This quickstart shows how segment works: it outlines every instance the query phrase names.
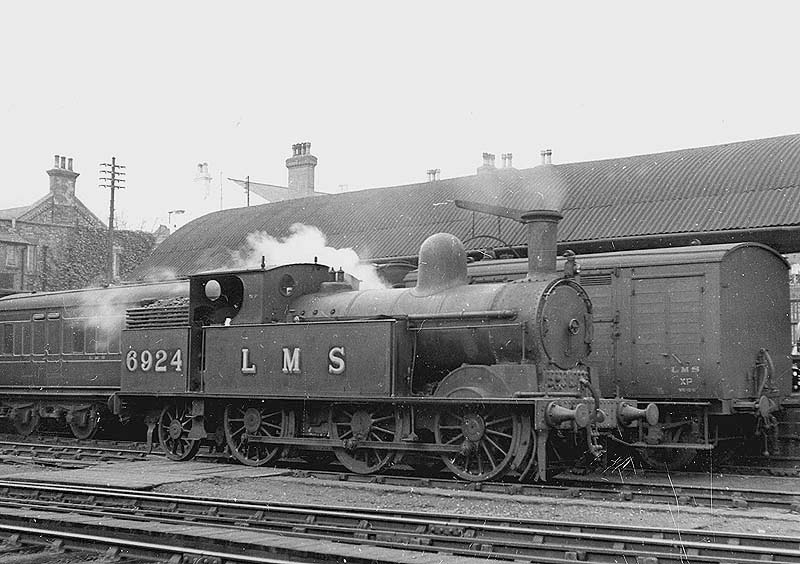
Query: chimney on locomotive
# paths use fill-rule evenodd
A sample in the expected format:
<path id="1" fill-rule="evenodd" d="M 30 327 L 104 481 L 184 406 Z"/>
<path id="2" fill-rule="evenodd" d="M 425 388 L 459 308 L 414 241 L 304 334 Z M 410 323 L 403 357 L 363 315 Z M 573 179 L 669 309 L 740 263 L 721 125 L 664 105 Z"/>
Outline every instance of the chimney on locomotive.
<path id="1" fill-rule="evenodd" d="M 556 258 L 557 252 L 556 248 L 558 223 L 563 217 L 558 211 L 552 210 L 539 209 L 525 212 L 521 215 L 521 221 L 526 226 L 527 234 L 528 258 L 528 278 L 534 278 L 542 274 L 550 274 L 556 272 Z"/>

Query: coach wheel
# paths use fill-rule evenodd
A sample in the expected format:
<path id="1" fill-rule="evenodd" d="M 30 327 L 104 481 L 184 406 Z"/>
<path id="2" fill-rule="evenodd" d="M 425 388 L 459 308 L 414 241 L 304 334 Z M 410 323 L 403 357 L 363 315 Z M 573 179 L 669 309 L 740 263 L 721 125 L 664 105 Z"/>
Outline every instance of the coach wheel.
<path id="1" fill-rule="evenodd" d="M 37 429 L 40 422 L 40 418 L 38 410 L 35 406 L 15 409 L 12 418 L 13 427 L 18 434 L 24 436 L 30 435 Z"/>
<path id="2" fill-rule="evenodd" d="M 188 439 L 188 435 L 192 425 L 191 404 L 181 403 L 179 404 L 168 404 L 161 412 L 158 425 L 158 436 L 161 447 L 169 459 L 177 461 L 184 461 L 189 460 L 197 454 L 201 441 Z"/>
<path id="3" fill-rule="evenodd" d="M 224 428 L 226 442 L 233 456 L 241 463 L 252 466 L 262 466 L 275 459 L 281 451 L 282 445 L 251 441 L 250 437 L 281 437 L 290 436 L 291 424 L 291 413 L 285 410 L 277 409 L 273 410 L 261 405 L 251 405 L 235 406 L 227 405 L 224 414 Z"/>
<path id="4" fill-rule="evenodd" d="M 92 405 L 89 409 L 77 411 L 70 414 L 70 419 L 68 424 L 72 433 L 76 438 L 85 440 L 93 438 L 97 433 L 100 427 L 101 412 L 98 406 Z"/>
<path id="5" fill-rule="evenodd" d="M 342 442 L 345 446 L 335 448 L 334 452 L 339 462 L 352 472 L 363 474 L 375 473 L 387 467 L 394 461 L 395 453 L 389 449 L 359 448 L 358 443 L 365 441 L 390 443 L 394 441 L 398 427 L 398 415 L 392 405 L 370 407 L 366 406 L 335 406 L 331 409 L 330 420 L 331 438 Z"/>
<path id="6" fill-rule="evenodd" d="M 507 406 L 492 406 L 488 407 L 470 406 L 444 407 L 436 413 L 434 426 L 437 444 L 460 447 L 460 452 L 455 454 L 442 454 L 442 460 L 449 470 L 462 479 L 473 481 L 489 480 L 503 475 L 508 469 L 515 455 L 522 431 L 522 422 L 519 415 L 510 412 Z"/>

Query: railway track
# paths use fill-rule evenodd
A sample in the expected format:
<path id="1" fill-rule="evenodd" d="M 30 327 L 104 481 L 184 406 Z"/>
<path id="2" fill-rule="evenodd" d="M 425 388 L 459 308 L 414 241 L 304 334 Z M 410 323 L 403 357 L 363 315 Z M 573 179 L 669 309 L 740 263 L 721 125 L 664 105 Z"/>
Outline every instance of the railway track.
<path id="1" fill-rule="evenodd" d="M 340 471 L 287 468 L 287 472 L 299 479 L 311 478 L 340 482 L 381 484 L 407 488 L 432 488 L 456 491 L 478 491 L 490 494 L 567 498 L 705 507 L 759 508 L 800 513 L 800 487 L 793 491 L 751 488 L 690 485 L 660 484 L 644 479 L 627 477 L 619 481 L 611 481 L 604 478 L 559 476 L 554 483 L 544 484 L 494 481 L 475 483 L 455 480 L 450 477 L 420 477 L 406 474 L 401 471 L 377 475 L 362 475 Z M 102 462 L 132 462 L 146 460 L 148 455 L 143 444 L 134 443 L 127 449 L 125 443 L 104 444 L 98 441 L 95 445 L 32 443 L 0 441 L 0 461 L 15 462 L 29 462 L 65 468 L 79 468 L 90 467 Z M 224 457 L 218 454 L 207 454 L 205 460 L 224 462 Z"/>
<path id="2" fill-rule="evenodd" d="M 645 481 L 608 482 L 592 478 L 578 479 L 562 478 L 551 484 L 526 484 L 495 482 L 467 483 L 446 478 L 426 478 L 392 475 L 369 476 L 327 471 L 292 471 L 294 477 L 356 483 L 369 483 L 411 488 L 433 488 L 457 491 L 464 491 L 517 496 L 536 496 L 562 498 L 576 498 L 601 501 L 625 501 L 654 504 L 663 504 L 702 507 L 728 507 L 740 509 L 759 508 L 800 513 L 800 491 L 790 492 L 750 488 L 729 489 L 700 486 L 655 484 Z"/>
<path id="3" fill-rule="evenodd" d="M 0 521 L 7 525 L 22 526 L 43 531 L 109 537 L 115 536 L 127 542 L 141 542 L 141 534 L 146 534 L 150 544 L 163 544 L 168 537 L 176 550 L 184 550 L 187 544 L 194 547 L 194 555 L 235 552 L 252 556 L 267 553 L 280 559 L 295 558 L 303 554 L 317 558 L 344 558 L 355 546 L 359 550 L 346 561 L 395 562 L 418 561 L 420 555 L 437 555 L 437 561 L 465 562 L 467 558 L 489 558 L 527 562 L 633 562 L 651 564 L 698 562 L 719 564 L 769 562 L 800 563 L 800 537 L 780 538 L 764 535 L 638 527 L 456 515 L 434 515 L 416 512 L 237 501 L 96 488 L 0 482 Z"/>

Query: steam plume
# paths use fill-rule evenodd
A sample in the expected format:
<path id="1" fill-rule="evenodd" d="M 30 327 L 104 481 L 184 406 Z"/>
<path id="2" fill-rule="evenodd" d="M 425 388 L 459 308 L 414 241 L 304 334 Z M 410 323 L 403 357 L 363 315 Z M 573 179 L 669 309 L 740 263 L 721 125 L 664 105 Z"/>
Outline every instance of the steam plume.
<path id="1" fill-rule="evenodd" d="M 325 236 L 317 227 L 296 223 L 290 227 L 290 235 L 285 238 L 276 238 L 265 232 L 250 233 L 245 248 L 234 255 L 234 268 L 259 267 L 263 256 L 267 265 L 274 266 L 303 262 L 312 263 L 315 259 L 320 263 L 337 269 L 341 268 L 346 272 L 361 280 L 361 289 L 374 289 L 387 287 L 372 266 L 363 264 L 354 250 L 350 248 L 338 249 L 328 246 Z"/>

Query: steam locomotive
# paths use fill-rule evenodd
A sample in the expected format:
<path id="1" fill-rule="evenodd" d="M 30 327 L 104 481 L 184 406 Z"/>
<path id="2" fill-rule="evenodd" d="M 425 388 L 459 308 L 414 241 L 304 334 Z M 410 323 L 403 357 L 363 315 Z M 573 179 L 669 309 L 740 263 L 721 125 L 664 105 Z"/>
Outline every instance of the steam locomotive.
<path id="1" fill-rule="evenodd" d="M 206 273 L 190 276 L 188 304 L 130 308 L 122 338 L 122 385 L 111 401 L 113 411 L 123 419 L 143 416 L 165 451 L 172 460 L 191 460 L 203 443 L 225 444 L 244 465 L 264 465 L 287 452 L 323 457 L 331 452 L 349 471 L 374 473 L 398 461 L 423 466 L 436 459 L 462 480 L 482 481 L 513 473 L 521 479 L 545 479 L 552 464 L 588 453 L 599 456 L 598 433 L 658 422 L 658 408 L 619 398 L 603 398 L 585 363 L 593 340 L 592 304 L 586 292 L 573 278 L 574 264 L 562 275 L 555 273 L 557 212 L 544 210 L 525 213 L 530 250 L 526 276 L 511 282 L 469 285 L 464 244 L 450 234 L 431 235 L 420 247 L 418 279 L 414 287 L 359 291 L 356 279 L 317 263 Z"/>
<path id="2" fill-rule="evenodd" d="M 686 467 L 700 452 L 720 453 L 723 457 L 752 441 L 752 447 L 768 454 L 777 427 L 775 415 L 785 398 L 792 393 L 791 334 L 789 312 L 788 263 L 777 251 L 757 243 L 737 243 L 604 253 L 577 257 L 582 268 L 577 278 L 590 296 L 594 307 L 593 351 L 587 362 L 603 395 L 613 396 L 619 393 L 658 405 L 661 422 L 609 434 L 610 439 L 638 449 L 645 463 L 657 469 Z M 469 265 L 469 279 L 472 284 L 508 282 L 526 276 L 525 261 L 517 259 L 479 260 Z M 406 276 L 407 285 L 415 284 L 415 275 Z M 563 261 L 558 268 L 570 268 Z"/>

